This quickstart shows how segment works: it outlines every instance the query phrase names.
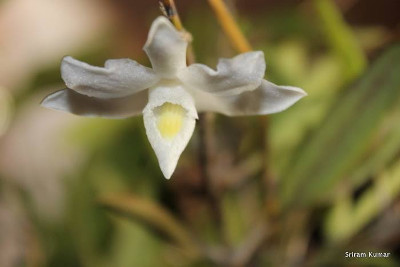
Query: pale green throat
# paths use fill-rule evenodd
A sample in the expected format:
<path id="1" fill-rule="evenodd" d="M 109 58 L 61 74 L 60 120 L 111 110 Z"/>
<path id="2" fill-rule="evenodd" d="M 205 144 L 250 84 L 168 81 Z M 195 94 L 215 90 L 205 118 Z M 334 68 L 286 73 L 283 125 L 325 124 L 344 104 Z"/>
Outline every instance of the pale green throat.
<path id="1" fill-rule="evenodd" d="M 183 107 L 179 105 L 166 102 L 161 106 L 156 109 L 158 114 L 157 119 L 157 127 L 162 137 L 168 139 L 173 139 L 179 133 L 182 128 L 185 115 L 186 111 Z"/>

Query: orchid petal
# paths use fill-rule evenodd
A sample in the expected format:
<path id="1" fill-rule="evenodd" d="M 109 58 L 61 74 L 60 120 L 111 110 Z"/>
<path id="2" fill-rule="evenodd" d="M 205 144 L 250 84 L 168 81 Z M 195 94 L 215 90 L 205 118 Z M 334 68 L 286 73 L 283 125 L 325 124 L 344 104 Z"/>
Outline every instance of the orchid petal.
<path id="1" fill-rule="evenodd" d="M 300 88 L 288 86 L 278 86 L 266 80 L 263 80 L 262 84 L 255 90 L 236 95 L 224 96 L 217 96 L 209 93 L 190 90 L 196 100 L 196 107 L 198 111 L 209 111 L 218 112 L 230 116 L 255 115 L 262 115 L 280 112 L 288 108 L 308 94 Z"/>
<path id="2" fill-rule="evenodd" d="M 127 96 L 151 87 L 158 82 L 159 78 L 152 69 L 143 66 L 135 61 L 128 59 L 117 59 L 107 60 L 105 63 L 105 67 L 96 67 L 67 56 L 62 60 L 61 71 L 62 77 L 67 87 L 81 94 L 94 97 L 103 98 L 117 98 Z"/>
<path id="3" fill-rule="evenodd" d="M 98 116 L 112 118 L 124 118 L 137 115 L 141 113 L 147 102 L 148 94 L 146 90 L 127 97 L 106 99 L 91 97 L 77 93 L 75 91 L 68 89 L 63 89 L 49 95 L 42 101 L 41 105 L 47 108 L 67 112 L 78 115 L 90 117 Z"/>
<path id="4" fill-rule="evenodd" d="M 220 59 L 216 71 L 202 64 L 193 64 L 178 73 L 178 77 L 187 87 L 220 95 L 227 95 L 238 94 L 247 91 L 255 90 L 261 83 L 263 79 L 266 66 L 265 65 L 264 54 L 260 50 L 255 52 L 244 53 L 230 59 Z"/>
<path id="5" fill-rule="evenodd" d="M 149 32 L 148 38 L 144 48 L 151 62 L 154 71 L 160 76 L 167 79 L 175 78 L 176 71 L 186 67 L 186 57 L 187 41 L 183 38 L 183 34 L 176 30 L 175 28 L 167 18 L 159 16 L 153 23 Z"/>
<path id="6" fill-rule="evenodd" d="M 150 89 L 149 94 L 149 101 L 143 112 L 144 122 L 148 139 L 158 159 L 161 170 L 166 178 L 169 179 L 174 171 L 180 156 L 190 139 L 193 133 L 195 125 L 195 120 L 198 118 L 192 97 L 185 90 L 181 85 L 174 83 L 170 83 L 164 82 Z M 161 131 L 158 123 L 164 115 L 162 108 L 166 105 L 170 105 L 175 106 L 182 110 L 180 125 L 176 132 L 173 136 L 165 137 Z"/>

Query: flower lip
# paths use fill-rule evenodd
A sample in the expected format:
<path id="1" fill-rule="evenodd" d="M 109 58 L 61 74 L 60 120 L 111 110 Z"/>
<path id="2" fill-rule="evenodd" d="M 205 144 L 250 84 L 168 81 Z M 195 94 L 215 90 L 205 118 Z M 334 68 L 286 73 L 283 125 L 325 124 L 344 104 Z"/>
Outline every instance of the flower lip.
<path id="1" fill-rule="evenodd" d="M 192 118 L 198 119 L 198 116 L 194 100 L 190 94 L 186 91 L 180 83 L 172 80 L 162 80 L 157 84 L 149 89 L 149 98 L 148 103 L 143 112 L 153 111 L 155 107 L 160 107 L 167 102 L 173 104 L 179 105 L 183 107 L 187 111 L 187 115 Z"/>
<path id="2" fill-rule="evenodd" d="M 193 133 L 195 125 L 195 121 L 198 117 L 192 96 L 186 92 L 182 85 L 176 82 L 168 81 L 163 81 L 149 90 L 149 101 L 143 112 L 144 122 L 147 136 L 159 162 L 160 167 L 165 177 L 170 178 L 175 169 L 180 156 L 190 139 Z M 168 120 L 164 126 L 159 124 L 164 120 Z M 173 136 L 168 136 L 170 130 L 173 132 Z M 163 128 L 163 127 L 169 128 L 172 123 L 172 130 Z"/>

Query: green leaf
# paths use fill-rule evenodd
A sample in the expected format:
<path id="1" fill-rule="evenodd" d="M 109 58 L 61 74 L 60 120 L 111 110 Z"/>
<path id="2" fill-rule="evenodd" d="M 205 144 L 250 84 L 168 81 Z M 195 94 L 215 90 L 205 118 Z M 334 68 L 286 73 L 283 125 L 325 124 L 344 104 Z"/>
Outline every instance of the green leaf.
<path id="1" fill-rule="evenodd" d="M 365 68 L 367 62 L 364 54 L 359 44 L 355 38 L 351 30 L 344 20 L 338 9 L 332 1 L 328 0 L 314 0 L 313 3 L 320 20 L 322 29 L 326 36 L 330 46 L 342 61 L 343 67 L 343 73 L 348 80 L 349 80 L 361 74 Z"/>
<path id="2" fill-rule="evenodd" d="M 375 137 L 371 141 L 371 150 L 365 158 L 359 168 L 355 169 L 353 173 L 349 175 L 347 182 L 353 187 L 359 186 L 369 178 L 375 176 L 384 170 L 396 157 L 400 149 L 400 126 L 399 122 L 400 114 L 400 105 L 397 105 L 393 114 L 384 120 L 380 131 L 377 132 Z"/>
<path id="3" fill-rule="evenodd" d="M 335 204 L 327 218 L 325 225 L 325 231 L 326 235 L 331 242 L 337 242 L 344 241 L 350 238 L 365 226 L 388 206 L 396 197 L 400 192 L 400 160 L 394 166 L 380 175 L 371 189 L 367 190 L 355 204 L 351 204 L 351 196 L 347 196 Z"/>
<path id="4" fill-rule="evenodd" d="M 189 232 L 185 229 L 186 228 L 166 210 L 152 201 L 137 196 L 120 194 L 116 195 L 108 195 L 100 198 L 99 202 L 105 207 L 113 211 L 130 219 L 144 223 L 147 226 L 152 230 L 174 244 L 179 246 L 184 252 L 185 250 L 187 256 L 197 258 L 200 252 L 199 248 Z"/>
<path id="5" fill-rule="evenodd" d="M 355 86 L 346 91 L 335 103 L 321 125 L 303 142 L 304 144 L 293 157 L 286 172 L 281 180 L 281 195 L 284 206 L 290 206 L 295 200 L 297 204 L 309 204 L 317 200 L 327 199 L 333 191 L 329 191 L 340 181 L 348 176 L 356 169 L 363 164 L 364 155 L 371 151 L 371 142 L 384 124 L 384 118 L 399 101 L 400 89 L 400 46 L 396 46 L 383 55 Z"/>

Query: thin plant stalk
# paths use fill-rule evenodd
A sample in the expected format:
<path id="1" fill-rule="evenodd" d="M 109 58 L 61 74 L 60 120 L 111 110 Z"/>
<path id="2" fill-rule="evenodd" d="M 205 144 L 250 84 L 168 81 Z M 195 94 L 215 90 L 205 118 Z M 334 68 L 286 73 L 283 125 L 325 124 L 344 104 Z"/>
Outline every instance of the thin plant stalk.
<path id="1" fill-rule="evenodd" d="M 175 5 L 174 0 L 160 0 L 159 2 L 161 11 L 173 24 L 177 30 L 182 31 L 184 30 L 181 20 L 179 16 Z"/>
<path id="2" fill-rule="evenodd" d="M 235 49 L 236 50 L 242 53 L 247 52 L 253 50 L 250 44 L 238 26 L 234 18 L 228 8 L 222 0 L 208 0 L 208 1 L 214 12 L 225 33 L 230 40 Z"/>
<path id="3" fill-rule="evenodd" d="M 256 227 L 247 235 L 239 248 L 239 253 L 236 258 L 240 265 L 244 265 L 249 262 L 259 249 L 266 241 L 270 234 L 265 228 L 267 225 L 267 219 L 272 219 L 274 222 L 277 218 L 279 213 L 279 208 L 277 200 L 276 189 L 277 182 L 275 177 L 270 173 L 269 162 L 269 141 L 268 120 L 267 116 L 261 116 L 259 119 L 261 126 L 263 145 L 263 181 L 264 179 L 266 197 L 265 202 L 265 212 L 260 216 L 261 227 Z M 236 21 L 223 0 L 208 0 L 208 1 L 216 16 L 225 34 L 228 38 L 233 46 L 238 52 L 243 53 L 253 50 L 250 44 L 244 35 Z M 268 217 L 263 217 L 265 213 Z M 250 246 L 247 244 L 253 244 Z"/>
<path id="4" fill-rule="evenodd" d="M 214 115 L 210 113 L 205 113 L 200 116 L 199 125 L 200 146 L 199 149 L 199 158 L 202 182 L 202 190 L 205 194 L 211 214 L 217 225 L 218 231 L 222 237 L 223 230 L 221 205 L 219 196 L 214 184 L 210 169 L 211 160 L 213 152 L 213 148 L 215 144 L 214 139 Z M 173 0 L 159 0 L 161 10 L 170 20 L 176 28 L 178 30 L 184 33 L 187 37 L 190 43 L 191 39 L 190 34 L 185 31 Z M 192 47 L 189 43 L 188 49 L 187 60 L 188 65 L 195 63 L 195 58 Z"/>
<path id="5" fill-rule="evenodd" d="M 243 53 L 253 50 L 250 44 L 244 35 L 236 21 L 226 5 L 222 0 L 208 0 L 208 1 L 214 12 L 224 32 L 229 39 L 233 46 L 238 52 Z M 275 217 L 278 212 L 278 210 L 275 193 L 276 183 L 276 179 L 270 174 L 269 161 L 269 146 L 268 139 L 269 141 L 268 130 L 268 120 L 267 116 L 262 116 L 258 119 L 262 127 L 263 141 L 263 147 L 264 151 L 263 155 L 264 175 L 264 179 L 266 187 L 267 200 L 266 201 L 267 206 L 266 208 L 268 213 Z"/>

